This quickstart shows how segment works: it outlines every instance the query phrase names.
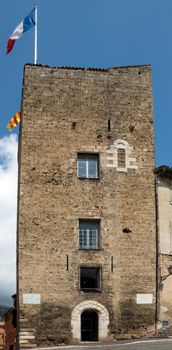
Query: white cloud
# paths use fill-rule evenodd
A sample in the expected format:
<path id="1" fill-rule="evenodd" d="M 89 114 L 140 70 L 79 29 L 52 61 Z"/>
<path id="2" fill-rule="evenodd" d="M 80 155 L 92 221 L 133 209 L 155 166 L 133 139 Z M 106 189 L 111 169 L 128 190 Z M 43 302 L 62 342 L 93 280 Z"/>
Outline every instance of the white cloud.
<path id="1" fill-rule="evenodd" d="M 17 166 L 17 152 L 18 146 L 17 137 L 14 133 L 9 136 L 7 136 L 0 139 L 0 305 L 9 304 L 11 303 L 11 295 L 15 293 L 16 289 L 16 229 L 17 207 L 17 173 L 18 175 Z"/>

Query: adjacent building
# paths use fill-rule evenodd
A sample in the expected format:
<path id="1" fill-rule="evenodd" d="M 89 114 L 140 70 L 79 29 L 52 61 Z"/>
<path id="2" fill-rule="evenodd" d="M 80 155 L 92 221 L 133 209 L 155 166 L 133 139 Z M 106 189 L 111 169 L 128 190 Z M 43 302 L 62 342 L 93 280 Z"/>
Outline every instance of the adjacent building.
<path id="1" fill-rule="evenodd" d="M 4 323 L 1 319 L 0 321 L 0 350 L 4 350 L 5 342 L 5 336 L 4 327 Z"/>
<path id="2" fill-rule="evenodd" d="M 167 166 L 161 166 L 157 168 L 156 167 L 155 171 L 157 191 L 157 210 L 158 218 L 157 216 L 158 240 L 158 262 L 159 272 L 158 277 L 159 292 L 158 296 L 159 314 L 159 323 L 158 327 L 160 332 L 172 335 L 172 168 Z"/>
<path id="3" fill-rule="evenodd" d="M 7 310 L 6 311 L 3 316 L 4 324 L 4 345 L 3 350 L 15 350 L 16 348 L 16 337 L 17 321 L 16 302 L 16 294 L 14 294 L 13 296 L 12 294 L 13 302 L 13 306 L 11 307 Z"/>
<path id="4" fill-rule="evenodd" d="M 28 347 L 72 342 L 105 340 L 111 338 L 154 334 L 157 320 L 156 295 L 156 230 L 154 170 L 154 137 L 152 99 L 151 70 L 149 65 L 101 69 L 69 68 L 64 67 L 58 68 L 43 66 L 25 65 L 22 101 L 22 120 L 20 133 L 19 156 L 18 229 L 18 293 L 20 346 Z"/>

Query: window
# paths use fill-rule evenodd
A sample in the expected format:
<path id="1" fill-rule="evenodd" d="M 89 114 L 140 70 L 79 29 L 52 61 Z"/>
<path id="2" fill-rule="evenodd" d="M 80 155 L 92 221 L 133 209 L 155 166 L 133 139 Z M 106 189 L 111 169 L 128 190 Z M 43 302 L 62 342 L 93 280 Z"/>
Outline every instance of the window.
<path id="1" fill-rule="evenodd" d="M 118 160 L 118 167 L 121 168 L 125 168 L 126 164 L 125 163 L 125 149 L 121 148 L 118 148 L 117 152 Z"/>
<path id="2" fill-rule="evenodd" d="M 99 160 L 99 155 L 97 154 L 78 154 L 78 177 L 83 178 L 93 178 L 91 179 L 98 178 L 99 176 L 98 170 Z"/>
<path id="3" fill-rule="evenodd" d="M 99 291 L 100 289 L 100 268 L 94 267 L 81 267 L 80 270 L 80 289 L 86 291 L 97 291 L 95 290 Z"/>
<path id="4" fill-rule="evenodd" d="M 99 237 L 100 225 L 100 221 L 98 220 L 79 220 L 79 248 L 82 249 L 98 249 L 99 247 Z"/>

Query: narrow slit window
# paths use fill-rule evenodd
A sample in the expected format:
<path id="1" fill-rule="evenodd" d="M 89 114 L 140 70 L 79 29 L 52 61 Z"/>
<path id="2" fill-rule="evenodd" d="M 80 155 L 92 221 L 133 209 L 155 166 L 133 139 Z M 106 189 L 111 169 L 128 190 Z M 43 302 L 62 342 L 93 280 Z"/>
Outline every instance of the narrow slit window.
<path id="1" fill-rule="evenodd" d="M 66 256 L 66 268 L 67 272 L 69 268 L 69 259 L 67 254 Z"/>
<path id="2" fill-rule="evenodd" d="M 111 120 L 109 118 L 108 123 L 108 132 L 112 131 L 111 130 Z"/>
<path id="3" fill-rule="evenodd" d="M 113 272 L 113 255 L 111 258 L 111 272 Z"/>

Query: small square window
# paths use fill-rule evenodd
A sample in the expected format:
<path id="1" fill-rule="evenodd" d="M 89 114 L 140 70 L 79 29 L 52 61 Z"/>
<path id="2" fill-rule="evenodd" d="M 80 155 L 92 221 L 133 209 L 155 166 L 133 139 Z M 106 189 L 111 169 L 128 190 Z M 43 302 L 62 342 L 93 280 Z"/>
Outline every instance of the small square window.
<path id="1" fill-rule="evenodd" d="M 86 291 L 100 291 L 101 287 L 101 269 L 96 267 L 81 267 L 80 270 L 80 289 Z"/>
<path id="2" fill-rule="evenodd" d="M 99 176 L 99 170 L 98 172 L 99 166 L 99 155 L 97 154 L 78 154 L 78 177 L 83 178 L 88 178 L 92 179 L 100 177 Z"/>
<path id="3" fill-rule="evenodd" d="M 93 249 L 98 249 L 99 247 L 99 239 L 100 225 L 100 221 L 98 220 L 79 220 L 79 248 L 82 249 L 86 250 Z"/>

